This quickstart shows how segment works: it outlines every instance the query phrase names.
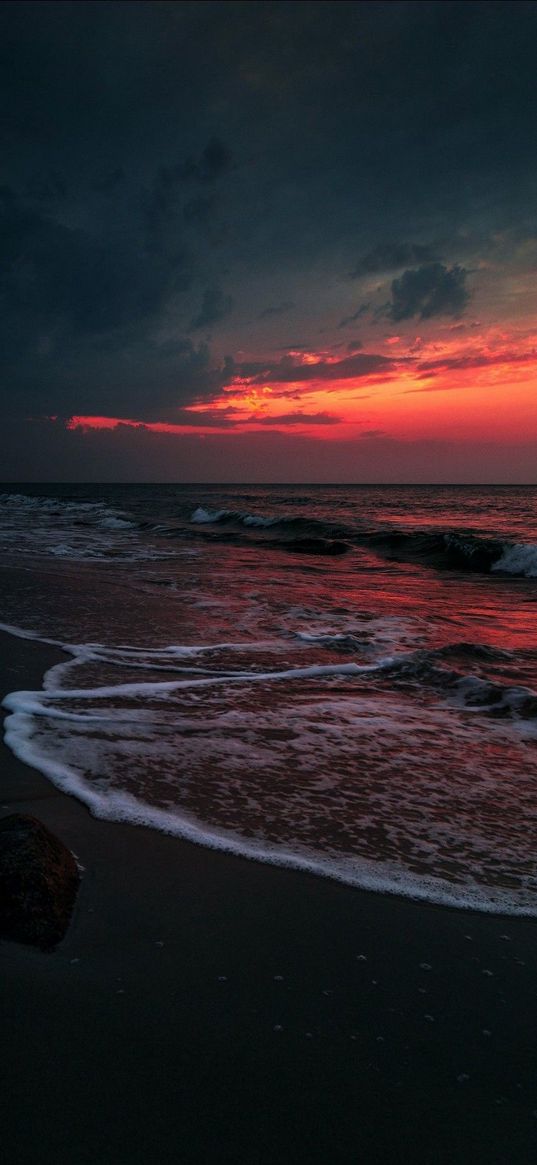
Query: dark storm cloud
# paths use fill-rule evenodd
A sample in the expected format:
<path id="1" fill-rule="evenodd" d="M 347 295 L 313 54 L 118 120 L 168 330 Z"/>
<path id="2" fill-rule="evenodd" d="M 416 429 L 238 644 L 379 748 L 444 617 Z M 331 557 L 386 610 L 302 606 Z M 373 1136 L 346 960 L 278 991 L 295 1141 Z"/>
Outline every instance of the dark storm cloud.
<path id="1" fill-rule="evenodd" d="M 93 411 L 117 415 L 118 411 L 128 409 L 129 394 L 136 400 L 139 416 L 154 416 L 155 408 L 167 409 L 172 403 L 214 391 L 207 350 L 181 338 L 170 346 L 159 344 L 152 334 L 169 299 L 188 292 L 194 275 L 188 255 L 160 255 L 143 247 L 141 239 L 135 247 L 115 231 L 97 236 L 89 228 L 69 225 L 33 207 L 7 187 L 0 192 L 0 339 L 5 382 L 11 390 L 2 395 L 2 412 L 36 412 L 65 415 Z"/>
<path id="2" fill-rule="evenodd" d="M 362 303 L 354 313 L 344 318 L 339 322 L 338 327 L 340 329 L 345 327 L 356 321 L 366 315 L 370 307 L 370 303 Z"/>
<path id="3" fill-rule="evenodd" d="M 355 353 L 363 348 L 363 344 L 360 340 L 350 341 L 347 345 L 347 351 L 350 353 Z"/>
<path id="4" fill-rule="evenodd" d="M 151 421 L 175 421 L 178 407 L 208 400 L 218 394 L 222 381 L 222 371 L 215 367 L 206 344 L 195 345 L 188 339 L 162 344 L 153 339 L 142 329 L 138 339 L 131 329 L 117 333 L 76 335 L 76 342 L 70 334 L 65 337 L 56 333 L 40 320 L 41 332 L 36 330 L 37 343 L 25 347 L 26 336 L 22 328 L 12 338 L 12 350 L 4 355 L 5 382 L 11 391 L 0 394 L 0 412 L 3 416 L 92 415 L 115 416 Z"/>
<path id="5" fill-rule="evenodd" d="M 233 305 L 233 301 L 231 296 L 225 294 L 221 287 L 217 286 L 213 286 L 206 289 L 203 295 L 201 307 L 199 312 L 192 320 L 190 326 L 192 330 L 196 330 L 212 326 L 222 320 L 231 312 Z"/>
<path id="6" fill-rule="evenodd" d="M 441 372 L 453 372 L 506 365 L 527 364 L 535 365 L 537 353 L 534 349 L 522 353 L 510 350 L 491 353 L 481 352 L 467 352 L 460 356 L 451 357 L 447 356 L 433 361 L 421 361 L 416 364 L 416 380 L 426 382 L 423 387 L 406 389 L 404 393 L 433 393 L 439 391 L 464 391 L 467 386 L 466 380 L 459 381 L 455 379 L 447 382 L 441 378 L 439 383 L 434 383 Z"/>
<path id="7" fill-rule="evenodd" d="M 296 334 L 313 335 L 338 311 L 332 291 L 350 254 L 356 278 L 397 267 L 405 273 L 394 282 L 387 314 L 393 321 L 461 314 L 467 303 L 466 271 L 492 239 L 516 230 L 521 241 L 534 230 L 535 152 L 534 47 L 537 40 L 537 4 L 392 1 L 385 3 L 205 0 L 190 3 L 24 2 L 0 5 L 0 96 L 4 193 L 1 210 L 3 409 L 31 416 L 94 412 L 161 420 L 193 401 L 209 401 L 223 383 L 222 352 L 250 348 L 250 324 L 237 324 L 261 317 L 269 351 L 282 345 L 278 301 L 314 304 L 317 317 L 296 319 Z M 338 366 L 322 361 L 293 369 L 294 380 L 332 379 Z M 190 327 L 197 333 L 215 327 L 215 354 L 184 339 Z M 366 355 L 349 377 L 392 367 Z M 350 304 L 342 329 L 366 315 L 368 307 Z M 445 265 L 434 257 L 431 240 L 458 240 L 461 246 L 439 244 Z M 172 335 L 175 350 L 162 342 Z M 225 332 L 233 325 L 233 345 Z"/>
<path id="8" fill-rule="evenodd" d="M 212 197 L 208 198 L 203 196 L 199 196 L 188 200 L 184 205 L 182 211 L 184 219 L 188 222 L 206 223 L 212 217 L 215 207 L 215 199 Z"/>
<path id="9" fill-rule="evenodd" d="M 388 242 L 379 244 L 363 256 L 349 276 L 354 279 L 369 274 L 393 270 L 400 268 L 437 261 L 440 257 L 436 252 L 436 248 L 429 245 L 403 242 L 395 243 Z"/>
<path id="10" fill-rule="evenodd" d="M 198 159 L 190 159 L 172 164 L 160 166 L 154 180 L 152 196 L 147 211 L 149 217 L 153 214 L 157 220 L 168 214 L 176 212 L 191 184 L 213 184 L 231 167 L 232 161 L 231 151 L 219 139 L 213 138 L 209 142 Z M 183 214 L 185 218 L 205 217 L 213 210 L 215 203 L 215 195 L 189 195 L 183 206 Z"/>
<path id="11" fill-rule="evenodd" d="M 55 324 L 64 331 L 71 330 L 81 334 L 112 331 L 120 327 L 139 324 L 140 320 L 157 313 L 168 296 L 191 282 L 187 260 L 160 258 L 134 249 L 121 237 L 96 238 L 89 230 L 67 225 L 49 215 L 36 211 L 7 188 L 0 190 L 0 260 L 2 271 L 0 290 L 4 301 L 4 322 L 20 317 L 32 327 L 38 322 Z"/>
<path id="12" fill-rule="evenodd" d="M 46 172 L 39 174 L 35 174 L 27 181 L 25 192 L 29 198 L 38 203 L 44 203 L 57 202 L 65 199 L 68 193 L 68 187 L 66 182 L 62 175 Z"/>
<path id="13" fill-rule="evenodd" d="M 121 166 L 117 166 L 95 180 L 93 184 L 93 189 L 98 192 L 107 195 L 111 193 L 122 183 L 124 182 L 126 177 L 125 172 Z"/>
<path id="14" fill-rule="evenodd" d="M 225 232 L 221 226 L 217 230 L 214 223 L 218 210 L 218 197 L 215 189 L 217 182 L 232 165 L 232 156 L 225 144 L 215 137 L 209 141 L 198 160 L 194 158 L 159 167 L 152 184 L 152 189 L 145 199 L 144 214 L 147 247 L 165 254 L 181 254 L 185 246 L 188 227 L 205 230 L 207 241 L 213 246 L 221 242 Z M 209 194 L 196 192 L 200 185 L 212 188 Z"/>
<path id="15" fill-rule="evenodd" d="M 186 162 L 180 161 L 174 165 L 161 167 L 159 173 L 160 182 L 164 187 L 173 188 L 180 182 L 194 181 L 204 183 L 213 183 L 232 166 L 232 154 L 228 147 L 216 137 L 212 137 L 198 158 L 189 158 Z"/>
<path id="16" fill-rule="evenodd" d="M 401 277 L 393 281 L 391 287 L 391 302 L 386 309 L 386 316 L 397 322 L 418 316 L 423 320 L 442 315 L 458 317 L 463 313 L 469 301 L 470 294 L 466 286 L 467 271 L 457 265 L 449 269 L 439 262 L 416 269 L 405 271 Z"/>
<path id="17" fill-rule="evenodd" d="M 285 357 L 276 364 L 248 363 L 228 363 L 227 371 L 230 376 L 246 379 L 250 384 L 287 383 L 326 381 L 335 381 L 343 379 L 357 379 L 381 371 L 387 373 L 394 369 L 399 363 L 404 363 L 404 359 L 397 361 L 383 355 L 371 353 L 364 353 L 360 355 L 351 356 L 338 361 L 318 361 L 311 363 L 295 363 L 291 357 Z"/>
<path id="18" fill-rule="evenodd" d="M 152 419 L 165 419 L 173 405 L 204 398 L 218 391 L 219 375 L 210 369 L 207 350 L 179 337 L 171 346 L 159 343 L 156 334 L 169 305 L 201 298 L 193 288 L 204 265 L 180 228 L 178 232 L 169 212 L 160 214 L 158 246 L 155 231 L 149 238 L 147 216 L 142 197 L 134 210 L 124 199 L 125 175 L 119 166 L 88 186 L 88 206 L 95 192 L 107 199 L 104 212 L 94 209 L 90 219 L 71 223 L 64 207 L 64 191 L 56 181 L 44 189 L 28 183 L 24 196 L 9 186 L 0 188 L 0 337 L 4 378 L 11 391 L 3 396 L 0 411 L 67 415 L 92 411 L 110 415 L 135 415 Z M 218 322 L 231 308 L 231 299 L 215 284 L 206 289 L 193 324 L 199 328 Z M 203 152 L 198 181 L 216 177 L 218 169 L 224 169 L 224 154 L 216 148 Z M 116 200 L 110 212 L 109 198 Z"/>
<path id="19" fill-rule="evenodd" d="M 271 426 L 292 426 L 304 424 L 312 425 L 332 425 L 341 423 L 342 418 L 332 413 L 322 412 L 310 414 L 296 412 L 275 416 L 258 417 L 253 416 L 250 420 L 262 425 Z"/>
<path id="20" fill-rule="evenodd" d="M 235 415 L 239 410 L 231 407 L 226 409 L 198 409 L 194 410 L 178 409 L 173 413 L 173 424 L 196 428 L 205 427 L 219 429 L 230 429 L 235 427 L 237 423 Z"/>
<path id="21" fill-rule="evenodd" d="M 290 342 L 284 345 L 275 346 L 272 350 L 279 352 L 285 352 L 290 358 L 290 353 L 306 352 L 304 353 L 311 352 L 313 346 L 311 341 L 308 343 L 302 342 Z"/>
<path id="22" fill-rule="evenodd" d="M 283 301 L 281 303 L 267 307 L 258 315 L 257 319 L 262 320 L 268 318 L 285 314 L 294 308 L 295 304 L 291 301 Z"/>

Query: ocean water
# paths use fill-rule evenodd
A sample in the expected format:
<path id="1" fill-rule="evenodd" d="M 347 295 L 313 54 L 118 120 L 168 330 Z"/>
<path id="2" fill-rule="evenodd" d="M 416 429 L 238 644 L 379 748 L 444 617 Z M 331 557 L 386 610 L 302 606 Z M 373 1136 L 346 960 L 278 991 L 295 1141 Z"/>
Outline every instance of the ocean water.
<path id="1" fill-rule="evenodd" d="M 44 675 L 41 691 L 11 693 L 5 698 L 7 746 L 56 785 L 82 800 L 97 817 L 131 821 L 251 858 L 309 870 L 360 887 L 474 909 L 537 915 L 537 487 L 91 486 L 0 486 L 0 623 L 7 633 L 60 645 L 66 659 Z"/>

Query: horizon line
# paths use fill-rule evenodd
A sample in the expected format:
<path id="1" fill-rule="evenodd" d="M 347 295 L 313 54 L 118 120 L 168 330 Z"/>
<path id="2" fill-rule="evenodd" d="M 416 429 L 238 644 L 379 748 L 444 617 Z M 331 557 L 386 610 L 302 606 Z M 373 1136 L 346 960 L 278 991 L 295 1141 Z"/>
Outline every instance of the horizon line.
<path id="1" fill-rule="evenodd" d="M 300 486 L 311 488 L 477 488 L 537 488 L 537 482 L 494 482 L 490 481 L 470 482 L 445 481 L 437 482 L 411 482 L 407 481 L 389 482 L 381 481 L 352 482 L 330 481 L 324 482 L 303 480 L 299 481 L 253 481 L 249 480 L 235 481 L 220 480 L 216 481 L 203 480 L 181 481 L 171 480 L 83 480 L 67 479 L 63 480 L 41 479 L 0 479 L 0 486 L 8 485 L 87 486 L 123 486 L 127 485 L 138 486 L 182 486 L 186 487 L 203 486 L 217 487 L 221 486 L 230 487 L 286 488 Z"/>

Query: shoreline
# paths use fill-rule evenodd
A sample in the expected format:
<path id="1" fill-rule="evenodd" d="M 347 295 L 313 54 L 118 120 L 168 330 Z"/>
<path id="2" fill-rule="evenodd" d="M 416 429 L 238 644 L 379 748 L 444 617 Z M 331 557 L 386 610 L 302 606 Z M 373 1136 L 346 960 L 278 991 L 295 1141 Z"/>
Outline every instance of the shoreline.
<path id="1" fill-rule="evenodd" d="M 83 868 L 81 887 L 68 935 L 52 955 L 2 941 L 3 1139 L 6 1161 L 106 1165 L 233 1162 L 271 1163 L 439 1162 L 526 1165 L 537 1149 L 537 1087 L 533 1033 L 537 1020 L 537 919 L 474 913 L 357 889 L 301 871 L 258 863 L 136 826 L 94 819 L 86 808 L 17 760 L 2 743 L 1 812 L 21 811 L 38 817 L 75 853 Z M 42 644 L 1 635 L 0 693 L 40 687 L 44 671 L 65 654 Z"/>
<path id="2" fill-rule="evenodd" d="M 298 843 L 292 848 L 274 846 L 268 841 L 253 841 L 249 837 L 208 824 L 187 813 L 179 813 L 136 798 L 136 793 L 118 792 L 113 798 L 103 795 L 82 777 L 65 769 L 58 778 L 58 767 L 54 759 L 47 763 L 46 754 L 36 755 L 24 729 L 7 725 L 11 715 L 16 719 L 20 711 L 17 700 L 4 707 L 4 742 L 19 761 L 40 773 L 45 781 L 61 793 L 83 805 L 94 819 L 104 822 L 146 828 L 204 848 L 251 861 L 329 879 L 345 887 L 373 894 L 406 899 L 415 903 L 502 917 L 537 918 L 537 905 L 529 898 L 519 902 L 504 886 L 499 891 L 494 884 L 451 882 L 428 871 L 419 873 L 392 867 L 389 860 L 379 861 L 362 855 L 357 868 L 350 866 L 348 854 L 328 856 L 304 848 Z M 48 658 L 42 670 L 55 670 L 56 666 L 76 664 L 81 646 L 67 646 L 0 622 L 0 643 L 13 637 L 55 655 L 54 665 Z M 43 677 L 39 677 L 34 684 L 39 697 Z M 14 690 L 9 695 L 16 696 L 22 694 Z M 0 695 L 0 705 L 8 693 Z"/>

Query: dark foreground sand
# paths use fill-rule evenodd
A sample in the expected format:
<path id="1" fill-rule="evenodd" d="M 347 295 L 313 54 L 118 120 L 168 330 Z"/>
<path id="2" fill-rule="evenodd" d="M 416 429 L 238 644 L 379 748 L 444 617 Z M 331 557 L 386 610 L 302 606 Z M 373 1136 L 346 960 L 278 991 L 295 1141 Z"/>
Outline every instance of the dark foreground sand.
<path id="1" fill-rule="evenodd" d="M 73 922 L 64 943 L 52 954 L 1 942 L 1 1073 L 0 1152 L 4 1163 L 123 1165 L 178 1163 L 376 1163 L 531 1163 L 537 1157 L 537 921 L 474 915 L 361 892 L 310 876 L 263 866 L 195 847 L 144 829 L 101 823 L 2 748 L 0 798 L 3 811 L 19 810 L 37 815 L 78 855 L 85 871 Z M 2 637 L 1 690 L 37 687 L 53 653 L 31 644 Z"/>

